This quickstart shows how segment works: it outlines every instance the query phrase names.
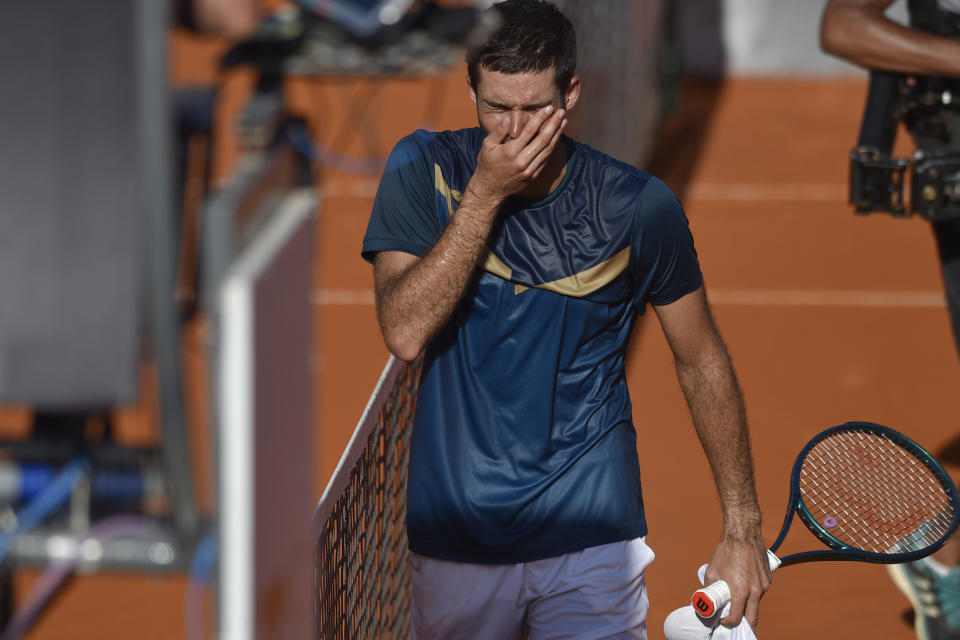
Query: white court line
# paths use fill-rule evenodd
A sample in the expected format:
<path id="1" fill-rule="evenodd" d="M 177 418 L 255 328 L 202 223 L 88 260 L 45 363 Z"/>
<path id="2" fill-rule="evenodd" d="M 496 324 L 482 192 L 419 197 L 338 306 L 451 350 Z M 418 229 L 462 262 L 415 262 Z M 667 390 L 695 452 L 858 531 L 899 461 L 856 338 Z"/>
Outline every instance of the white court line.
<path id="1" fill-rule="evenodd" d="M 708 289 L 708 294 L 711 304 L 721 306 L 773 307 L 778 306 L 801 307 L 891 308 L 945 308 L 944 293 L 937 291 L 875 291 L 853 290 L 844 291 L 804 290 L 725 289 Z M 374 292 L 370 289 L 318 289 L 313 292 L 312 303 L 319 306 L 374 306 Z"/>
<path id="2" fill-rule="evenodd" d="M 846 184 L 832 183 L 808 183 L 786 184 L 754 183 L 700 183 L 691 185 L 684 193 L 684 201 L 696 200 L 742 202 L 774 202 L 779 201 L 802 202 L 827 202 L 846 205 L 848 197 L 848 188 Z"/>
<path id="3" fill-rule="evenodd" d="M 767 290 L 708 289 L 708 297 L 713 305 L 766 307 L 775 306 L 814 307 L 881 308 L 945 308 L 944 293 L 933 291 L 881 291 Z"/>

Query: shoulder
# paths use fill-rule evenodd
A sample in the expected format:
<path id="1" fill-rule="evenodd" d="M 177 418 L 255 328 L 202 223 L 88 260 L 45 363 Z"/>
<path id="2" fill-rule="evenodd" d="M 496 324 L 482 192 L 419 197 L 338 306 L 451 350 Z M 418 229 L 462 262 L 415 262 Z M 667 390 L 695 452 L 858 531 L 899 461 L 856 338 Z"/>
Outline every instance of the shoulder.
<path id="1" fill-rule="evenodd" d="M 665 217 L 678 217 L 685 218 L 682 206 L 678 198 L 662 180 L 649 174 L 648 179 L 643 188 L 639 199 L 638 216 L 647 219 L 659 219 Z"/>
<path id="2" fill-rule="evenodd" d="M 467 161 L 469 163 L 475 160 L 483 141 L 484 135 L 482 130 L 478 127 L 455 130 L 449 130 L 437 133 L 432 142 L 437 158 L 455 162 Z"/>
<path id="3" fill-rule="evenodd" d="M 434 132 L 419 129 L 399 140 L 395 145 L 388 159 L 385 171 L 395 171 L 416 163 L 430 158 L 433 154 L 432 148 L 438 134 Z"/>
<path id="4" fill-rule="evenodd" d="M 582 157 L 584 176 L 588 181 L 595 182 L 602 184 L 604 188 L 615 188 L 621 191 L 631 192 L 639 198 L 646 190 L 647 186 L 651 181 L 655 181 L 666 187 L 662 182 L 650 174 L 593 148 L 586 144 L 573 140 L 578 155 Z"/>
<path id="5" fill-rule="evenodd" d="M 436 162 L 455 161 L 461 158 L 468 159 L 476 156 L 483 139 L 483 132 L 478 128 L 436 132 L 419 129 L 399 140 L 394 147 L 387 161 L 386 171 L 395 171 L 414 164 L 425 163 L 429 166 Z"/>
<path id="6" fill-rule="evenodd" d="M 642 218 L 653 219 L 664 216 L 671 217 L 684 217 L 682 206 L 678 198 L 663 180 L 647 172 L 612 157 L 582 143 L 574 141 L 583 158 L 585 183 L 595 183 L 606 191 L 629 197 L 634 205 L 637 216 Z"/>
<path id="7" fill-rule="evenodd" d="M 468 157 L 476 154 L 476 150 L 470 151 L 476 134 L 470 129 L 437 132 L 419 129 L 402 138 L 394 145 L 384 168 L 384 175 L 395 174 L 406 174 L 412 171 L 427 170 L 432 173 L 434 163 L 445 164 L 459 156 Z"/>

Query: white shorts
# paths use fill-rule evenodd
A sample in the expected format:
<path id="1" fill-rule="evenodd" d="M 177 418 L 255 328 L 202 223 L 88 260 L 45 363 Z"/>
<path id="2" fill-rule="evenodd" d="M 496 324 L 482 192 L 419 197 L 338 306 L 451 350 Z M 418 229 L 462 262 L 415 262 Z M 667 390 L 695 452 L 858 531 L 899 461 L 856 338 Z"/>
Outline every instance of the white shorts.
<path id="1" fill-rule="evenodd" d="M 488 565 L 439 560 L 412 553 L 409 560 L 412 573 L 412 623 L 414 640 L 548 640 L 576 639 L 581 640 L 646 640 L 646 618 L 649 606 L 644 572 L 655 557 L 643 538 L 632 540 L 607 544 L 551 558 L 518 564 Z"/>

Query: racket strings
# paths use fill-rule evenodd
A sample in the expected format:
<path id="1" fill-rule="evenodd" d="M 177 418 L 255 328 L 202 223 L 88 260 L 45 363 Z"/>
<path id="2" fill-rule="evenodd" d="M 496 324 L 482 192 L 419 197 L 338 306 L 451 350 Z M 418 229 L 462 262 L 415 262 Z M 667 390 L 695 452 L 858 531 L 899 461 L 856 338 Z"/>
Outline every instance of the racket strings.
<path id="1" fill-rule="evenodd" d="M 949 496 L 935 474 L 913 454 L 881 434 L 865 431 L 853 430 L 836 433 L 818 442 L 806 455 L 800 473 L 800 489 L 803 502 L 810 514 L 828 534 L 848 546 L 876 553 L 908 552 L 926 547 L 942 538 L 948 530 L 954 514 Z"/>
<path id="2" fill-rule="evenodd" d="M 927 512 L 936 511 L 940 505 L 949 506 L 949 502 L 933 476 L 910 455 L 897 448 L 890 450 L 896 457 L 892 462 L 888 459 L 880 459 L 875 451 L 840 449 L 841 454 L 855 453 L 854 459 L 838 459 L 836 447 L 823 450 L 829 460 L 835 464 L 830 474 L 837 479 L 837 464 L 841 470 L 848 470 L 850 463 L 854 465 L 853 471 L 860 472 L 857 476 L 845 479 L 845 483 L 840 483 L 841 490 L 837 494 L 848 501 L 855 500 L 859 497 L 868 499 L 873 507 L 881 513 L 891 517 L 891 513 L 901 517 L 907 512 L 917 513 L 916 505 L 920 505 Z M 863 488 L 858 484 L 848 484 L 851 480 L 860 481 L 865 472 L 874 472 L 870 482 L 876 483 L 878 479 L 887 490 L 886 499 L 878 502 L 875 493 L 868 493 L 858 496 L 857 489 Z M 915 482 L 907 482 L 907 478 L 914 479 L 918 477 L 933 480 L 924 486 Z M 901 501 L 890 501 L 889 492 L 906 499 Z"/>
<path id="3" fill-rule="evenodd" d="M 823 448 L 824 460 L 829 463 L 829 472 L 834 481 L 841 481 L 825 502 L 831 508 L 844 516 L 838 521 L 848 524 L 847 528 L 855 541 L 862 545 L 870 542 L 869 532 L 875 538 L 874 545 L 893 546 L 905 538 L 904 532 L 913 532 L 925 522 L 924 509 L 915 507 L 918 502 L 923 503 L 923 495 L 918 493 L 914 486 L 904 481 L 899 473 L 891 475 L 889 468 L 876 465 L 877 457 L 874 452 L 858 450 L 837 450 Z M 863 484 L 862 473 L 850 477 L 851 466 L 856 471 L 874 471 L 867 480 L 876 484 L 878 474 L 885 477 L 879 479 L 891 488 L 879 500 L 877 495 L 851 489 Z M 911 464 L 900 457 L 893 469 L 901 469 L 900 463 Z M 808 477 L 805 485 L 808 496 L 813 495 Z M 863 531 L 864 527 L 857 525 L 862 521 L 871 526 L 868 532 Z M 890 500 L 891 495 L 899 497 L 895 502 Z M 899 529 L 891 528 L 891 523 L 895 523 Z M 930 505 L 925 505 L 928 513 Z M 818 462 L 815 456 L 813 462 Z"/>
<path id="4" fill-rule="evenodd" d="M 867 471 L 871 484 L 879 481 L 888 487 L 881 500 L 875 494 L 850 490 L 863 482 L 863 473 L 843 479 L 842 489 L 827 503 L 847 516 L 840 521 L 856 523 L 860 519 L 864 519 L 878 539 L 888 547 L 893 546 L 926 522 L 928 513 L 939 513 L 937 504 L 930 505 L 925 493 L 917 491 L 916 486 L 906 482 L 900 470 L 906 467 L 917 466 L 899 454 L 890 466 L 889 460 L 880 460 L 874 451 L 865 451 L 861 448 L 840 450 L 839 456 L 836 450 L 824 449 L 826 459 L 832 463 L 831 474 L 837 480 L 837 470 L 844 471 L 852 466 L 855 471 Z M 855 524 L 849 528 L 861 544 L 867 540 Z M 891 496 L 896 497 L 896 501 L 891 501 Z M 843 475 L 850 476 L 849 472 Z"/>

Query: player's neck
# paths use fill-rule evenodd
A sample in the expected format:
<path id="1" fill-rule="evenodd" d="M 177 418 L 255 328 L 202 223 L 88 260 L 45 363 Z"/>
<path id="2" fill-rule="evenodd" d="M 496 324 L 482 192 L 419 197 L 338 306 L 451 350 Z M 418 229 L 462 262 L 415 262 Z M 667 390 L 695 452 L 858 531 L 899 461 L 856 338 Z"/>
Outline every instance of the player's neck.
<path id="1" fill-rule="evenodd" d="M 566 139 L 561 137 L 542 172 L 535 181 L 517 195 L 529 197 L 543 198 L 553 192 L 562 182 L 567 169 L 568 153 Z"/>

